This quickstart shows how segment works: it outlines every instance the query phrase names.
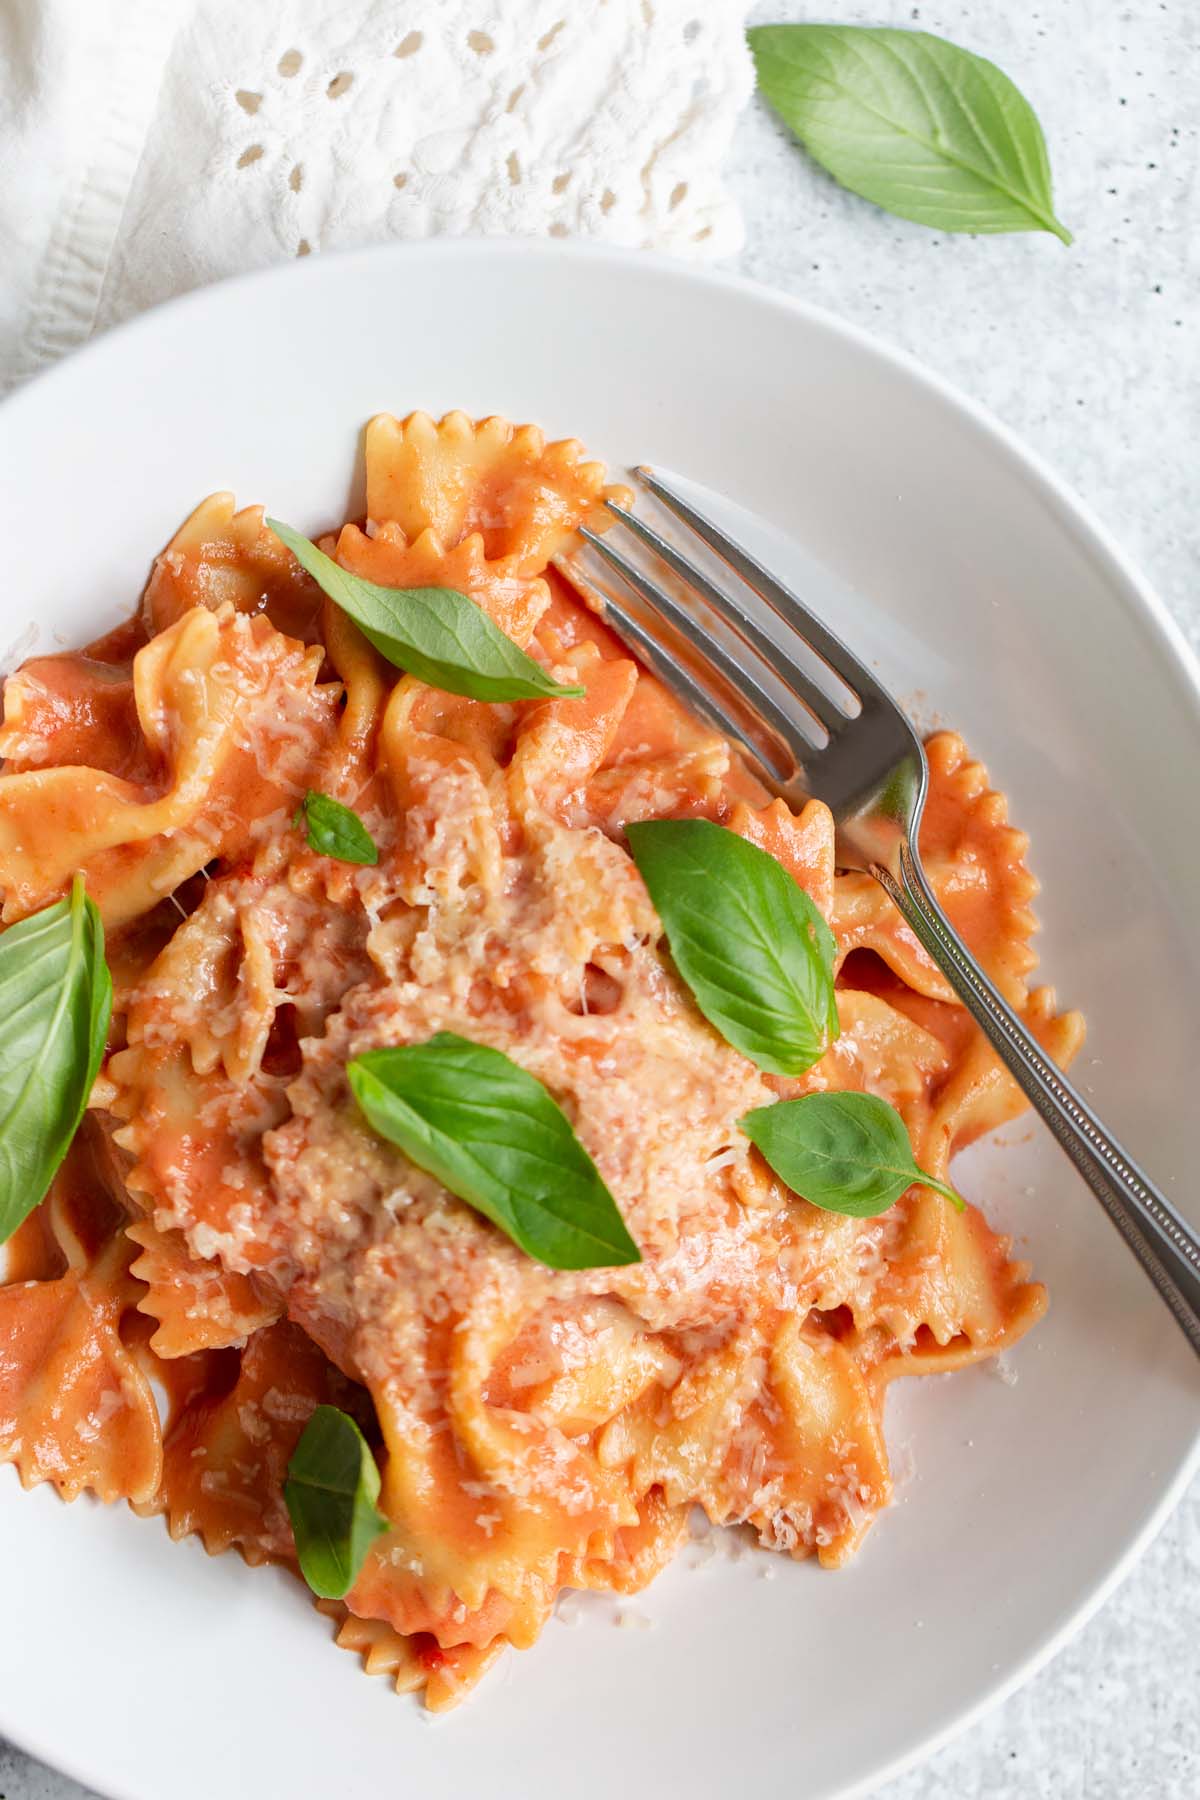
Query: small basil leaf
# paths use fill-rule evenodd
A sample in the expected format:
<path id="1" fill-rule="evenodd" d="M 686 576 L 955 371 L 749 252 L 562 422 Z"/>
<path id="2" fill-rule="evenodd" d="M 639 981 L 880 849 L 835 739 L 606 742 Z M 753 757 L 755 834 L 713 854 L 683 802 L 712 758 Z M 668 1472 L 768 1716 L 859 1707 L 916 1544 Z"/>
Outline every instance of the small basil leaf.
<path id="1" fill-rule="evenodd" d="M 830 929 L 808 894 L 772 856 L 728 829 L 704 820 L 638 822 L 626 827 L 630 849 L 664 927 L 674 962 L 704 1015 L 729 1042 L 765 1072 L 799 1075 L 820 1058 L 839 1032 L 833 977 L 835 946 Z"/>
<path id="2" fill-rule="evenodd" d="M 291 527 L 269 518 L 265 521 L 329 598 L 352 618 L 366 637 L 389 662 L 441 690 L 489 702 L 500 702 L 549 697 L 579 697 L 585 689 L 556 683 L 537 662 L 518 647 L 470 597 L 454 589 L 437 587 L 404 589 L 378 586 L 345 570 Z"/>
<path id="3" fill-rule="evenodd" d="M 359 1426 L 343 1411 L 324 1404 L 315 1409 L 289 1462 L 284 1496 L 293 1530 L 301 1572 L 310 1589 L 321 1598 L 339 1599 L 349 1592 L 374 1541 L 390 1527 L 376 1505 L 380 1490 L 380 1474 Z"/>
<path id="4" fill-rule="evenodd" d="M 76 875 L 70 896 L 9 927 L 0 936 L 0 1244 L 6 1241 L 44 1197 L 78 1127 L 103 1056 L 112 1004 L 112 984 L 105 958 L 103 925 L 94 902 L 86 896 L 83 878 Z"/>
<path id="5" fill-rule="evenodd" d="M 754 28 L 748 34 L 762 95 L 810 153 L 840 184 L 893 214 L 945 232 L 989 233 L 1043 230 L 1070 244 L 1071 234 L 1054 215 L 1047 149 L 1037 117 L 1017 87 L 991 62 L 929 33 L 885 28 L 796 24 Z"/>
<path id="6" fill-rule="evenodd" d="M 455 1194 L 500 1227 L 522 1250 L 553 1269 L 570 1270 L 634 1263 L 642 1259 L 612 1196 L 559 1106 L 541 1083 L 499 1051 L 443 1031 L 422 1044 L 368 1052 L 348 1063 L 348 1081 L 370 1125 Z"/>
<path id="7" fill-rule="evenodd" d="M 307 845 L 316 852 L 345 862 L 362 865 L 378 864 L 378 848 L 357 813 L 331 797 L 309 789 L 295 816 L 295 825 L 306 830 Z"/>
<path id="8" fill-rule="evenodd" d="M 908 1132 L 899 1114 L 883 1098 L 855 1091 L 817 1093 L 755 1109 L 740 1119 L 740 1127 L 787 1186 L 816 1207 L 856 1217 L 872 1217 L 886 1210 L 915 1183 L 935 1190 L 961 1211 L 965 1204 L 952 1188 L 921 1170 L 914 1160 Z"/>

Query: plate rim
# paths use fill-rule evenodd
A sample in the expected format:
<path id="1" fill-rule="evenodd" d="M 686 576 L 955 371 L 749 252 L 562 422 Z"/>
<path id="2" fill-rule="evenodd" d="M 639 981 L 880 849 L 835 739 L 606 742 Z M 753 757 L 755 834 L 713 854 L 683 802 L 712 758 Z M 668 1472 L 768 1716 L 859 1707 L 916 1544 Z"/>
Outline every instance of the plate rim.
<path id="1" fill-rule="evenodd" d="M 317 284 L 361 264 L 420 257 L 448 261 L 480 255 L 508 260 L 597 261 L 635 270 L 649 268 L 682 284 L 721 289 L 802 319 L 847 343 L 933 393 L 974 430 L 999 445 L 1011 467 L 1047 489 L 1079 542 L 1092 540 L 1139 603 L 1138 612 L 1156 628 L 1174 674 L 1184 676 L 1184 689 L 1200 714 L 1200 657 L 1154 586 L 1091 506 L 1055 468 L 982 402 L 912 353 L 831 310 L 734 270 L 692 264 L 661 251 L 604 244 L 581 238 L 550 239 L 527 235 L 497 236 L 465 234 L 334 249 L 315 257 L 274 264 L 221 278 L 159 301 L 82 342 L 0 398 L 0 432 L 31 395 L 40 395 L 74 368 L 97 360 L 109 346 L 153 328 L 162 316 L 180 317 L 189 310 L 201 310 L 212 296 L 235 294 L 251 286 L 284 282 Z"/>
<path id="2" fill-rule="evenodd" d="M 0 400 L 0 447 L 19 426 L 26 405 L 39 405 L 83 363 L 90 367 L 127 340 L 155 333 L 165 315 L 175 320 L 227 301 L 251 286 L 349 281 L 364 264 L 420 259 L 449 263 L 480 258 L 510 262 L 604 263 L 629 272 L 651 271 L 687 287 L 716 289 L 796 318 L 897 374 L 947 409 L 1002 456 L 1010 471 L 1050 500 L 1056 517 L 1079 547 L 1091 550 L 1119 589 L 1124 612 L 1150 639 L 1162 678 L 1172 680 L 1200 726 L 1200 659 L 1160 594 L 1086 500 L 1020 435 L 971 394 L 908 351 L 827 308 L 733 270 L 694 265 L 659 251 L 613 246 L 583 239 L 469 235 L 406 240 L 335 250 L 298 262 L 280 263 L 226 277 L 163 300 L 78 345 Z M 947 1721 L 868 1775 L 836 1788 L 836 1800 L 864 1800 L 879 1787 L 924 1763 L 1029 1682 L 1096 1616 L 1148 1550 L 1200 1470 L 1200 1421 L 1190 1445 L 1138 1528 L 1094 1587 L 1009 1670 Z M 0 1732 L 10 1744 L 83 1785 L 94 1785 L 85 1763 L 10 1721 L 0 1694 Z M 106 1790 L 107 1800 L 134 1800 L 131 1790 Z"/>

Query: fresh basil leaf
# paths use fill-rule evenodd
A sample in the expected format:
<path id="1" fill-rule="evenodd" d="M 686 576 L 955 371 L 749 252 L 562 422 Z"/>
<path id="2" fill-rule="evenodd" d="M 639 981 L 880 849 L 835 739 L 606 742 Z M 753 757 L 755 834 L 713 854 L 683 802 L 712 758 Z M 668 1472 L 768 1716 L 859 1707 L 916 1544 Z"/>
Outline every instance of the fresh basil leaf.
<path id="1" fill-rule="evenodd" d="M 856 1091 L 820 1092 L 755 1109 L 739 1120 L 741 1129 L 757 1147 L 771 1168 L 793 1191 L 817 1207 L 856 1217 L 872 1217 L 886 1210 L 914 1183 L 932 1188 L 961 1211 L 965 1204 L 952 1188 L 921 1170 L 914 1160 L 909 1134 L 900 1116 L 883 1098 Z"/>
<path id="2" fill-rule="evenodd" d="M 389 662 L 441 690 L 489 702 L 584 695 L 584 687 L 556 683 L 537 662 L 518 647 L 469 596 L 450 588 L 386 588 L 347 572 L 301 534 L 270 517 L 265 521 L 329 598 L 352 618 L 366 637 Z"/>
<path id="3" fill-rule="evenodd" d="M 6 1241 L 44 1197 L 78 1127 L 103 1056 L 112 1004 L 112 984 L 105 958 L 103 925 L 94 902 L 86 896 L 83 877 L 76 875 L 70 896 L 9 927 L 0 936 L 0 1244 Z"/>
<path id="4" fill-rule="evenodd" d="M 772 856 L 730 830 L 704 820 L 637 822 L 626 827 L 630 849 L 664 928 L 674 962 L 702 1012 L 728 1042 L 766 1072 L 799 1075 L 820 1058 L 839 1033 L 833 974 L 835 944 L 828 926 L 808 894 Z"/>
<path id="5" fill-rule="evenodd" d="M 351 809 L 329 796 L 309 789 L 295 816 L 294 823 L 298 829 L 305 829 L 307 845 L 316 852 L 345 862 L 362 865 L 378 864 L 378 848 L 357 814 Z"/>
<path id="6" fill-rule="evenodd" d="M 810 153 L 840 184 L 893 214 L 947 232 L 990 233 L 1043 230 L 1070 244 L 1073 237 L 1054 214 L 1047 149 L 1037 117 L 1017 87 L 993 63 L 929 33 L 885 28 L 796 24 L 754 28 L 748 34 L 762 95 Z"/>
<path id="7" fill-rule="evenodd" d="M 499 1226 L 522 1250 L 553 1269 L 571 1270 L 634 1263 L 642 1259 L 612 1196 L 568 1120 L 542 1083 L 500 1052 L 446 1031 L 421 1044 L 368 1052 L 348 1063 L 349 1084 L 369 1124 L 456 1195 Z"/>
<path id="8" fill-rule="evenodd" d="M 378 1468 L 358 1425 L 345 1413 L 330 1405 L 316 1407 L 291 1457 L 283 1492 L 293 1530 L 301 1572 L 310 1589 L 321 1598 L 341 1599 L 354 1585 L 372 1543 L 390 1527 L 376 1505 L 381 1485 Z"/>

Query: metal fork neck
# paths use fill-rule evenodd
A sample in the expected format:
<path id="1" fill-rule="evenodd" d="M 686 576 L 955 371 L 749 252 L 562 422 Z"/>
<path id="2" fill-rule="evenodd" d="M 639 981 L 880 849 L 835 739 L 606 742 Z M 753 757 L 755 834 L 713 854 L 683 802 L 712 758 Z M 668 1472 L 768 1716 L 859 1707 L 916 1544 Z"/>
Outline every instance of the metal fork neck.
<path id="1" fill-rule="evenodd" d="M 869 868 L 976 1021 L 994 1049 L 1098 1199 L 1163 1298 L 1195 1352 L 1200 1356 L 1200 1244 L 1188 1225 L 1101 1122 L 1007 1004 L 963 944 L 939 906 L 909 839 L 900 844 L 896 871 L 879 861 Z"/>

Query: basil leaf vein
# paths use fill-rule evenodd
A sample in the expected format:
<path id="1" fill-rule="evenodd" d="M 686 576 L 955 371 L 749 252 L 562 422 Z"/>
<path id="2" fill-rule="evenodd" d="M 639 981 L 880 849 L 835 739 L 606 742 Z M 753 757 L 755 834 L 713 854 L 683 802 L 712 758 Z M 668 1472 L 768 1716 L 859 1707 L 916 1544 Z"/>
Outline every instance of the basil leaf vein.
<path id="1" fill-rule="evenodd" d="M 338 1408 L 322 1404 L 315 1409 L 290 1459 L 284 1493 L 302 1574 L 310 1589 L 321 1598 L 340 1599 L 352 1588 L 374 1541 L 391 1527 L 376 1505 L 381 1485 L 378 1468 L 357 1423 Z"/>
<path id="2" fill-rule="evenodd" d="M 748 32 L 760 89 L 768 103 L 812 155 L 842 186 L 896 215 L 947 232 L 988 233 L 1043 230 L 1070 244 L 1071 234 L 1054 215 L 1049 164 L 1044 137 L 1035 113 L 1011 80 L 991 62 L 930 33 L 887 28 L 796 24 L 758 27 Z"/>
<path id="3" fill-rule="evenodd" d="M 771 855 L 730 830 L 705 820 L 636 822 L 626 827 L 630 849 L 665 931 L 674 962 L 702 1013 L 727 1040 L 765 1072 L 798 1075 L 820 1058 L 839 1033 L 833 972 L 836 950 L 832 933 L 811 897 Z"/>
<path id="4" fill-rule="evenodd" d="M 580 697 L 585 691 L 581 686 L 558 684 L 538 663 L 517 646 L 473 599 L 457 590 L 443 587 L 390 588 L 374 584 L 345 570 L 296 530 L 270 517 L 265 521 L 329 598 L 352 618 L 366 637 L 389 662 L 441 690 L 488 702 L 504 702 L 551 697 Z"/>
<path id="5" fill-rule="evenodd" d="M 523 1251 L 552 1268 L 564 1270 L 616 1266 L 641 1260 L 612 1195 L 566 1117 L 542 1083 L 498 1051 L 444 1031 L 423 1044 L 370 1051 L 352 1060 L 346 1068 L 351 1089 L 369 1124 L 458 1197 L 498 1225 Z"/>
<path id="6" fill-rule="evenodd" d="M 5 1242 L 43 1199 L 78 1127 L 104 1053 L 112 1002 L 112 983 L 105 958 L 103 924 L 80 875 L 75 876 L 70 896 L 7 928 L 0 937 L 0 1243 Z"/>
<path id="7" fill-rule="evenodd" d="M 954 1189 L 922 1170 L 915 1161 L 907 1128 L 899 1114 L 881 1097 L 855 1091 L 817 1093 L 754 1109 L 739 1121 L 741 1129 L 757 1147 L 771 1168 L 795 1193 L 819 1208 L 857 1217 L 872 1217 L 888 1209 L 909 1187 L 917 1183 L 938 1192 L 961 1211 L 965 1204 Z"/>
<path id="8" fill-rule="evenodd" d="M 307 845 L 318 853 L 349 863 L 361 865 L 374 865 L 378 863 L 378 847 L 356 813 L 332 797 L 309 789 L 297 810 L 294 823 L 298 829 L 305 829 Z"/>

